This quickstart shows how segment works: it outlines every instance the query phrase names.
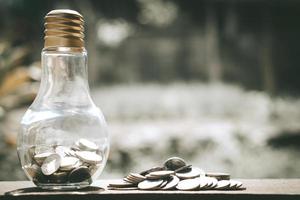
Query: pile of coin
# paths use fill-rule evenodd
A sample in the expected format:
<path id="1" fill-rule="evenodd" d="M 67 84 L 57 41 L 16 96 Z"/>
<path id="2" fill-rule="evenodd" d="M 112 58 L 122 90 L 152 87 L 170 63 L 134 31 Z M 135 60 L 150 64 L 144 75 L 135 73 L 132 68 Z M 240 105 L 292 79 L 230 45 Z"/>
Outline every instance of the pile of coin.
<path id="1" fill-rule="evenodd" d="M 181 158 L 177 157 L 173 157 L 165 160 L 163 167 L 154 167 L 139 173 L 131 173 L 129 174 L 121 180 L 117 180 L 113 182 L 108 185 L 108 189 L 115 190 L 138 190 L 136 189 L 145 190 L 170 190 L 175 189 L 184 191 L 197 190 L 239 190 L 244 189 L 242 182 L 235 180 L 231 180 L 229 174 L 225 173 L 209 172 L 205 172 L 201 169 L 191 165 L 187 165 L 185 161 Z"/>
<path id="2" fill-rule="evenodd" d="M 101 165 L 102 161 L 102 153 L 98 145 L 93 142 L 83 138 L 82 138 L 77 141 L 71 147 L 59 145 L 49 146 L 44 145 L 29 147 L 27 157 L 29 164 L 24 167 L 27 173 L 31 176 L 33 180 L 36 184 L 43 183 L 57 184 L 72 183 L 76 183 L 86 181 L 91 183 L 91 178 L 93 174 L 98 170 Z"/>

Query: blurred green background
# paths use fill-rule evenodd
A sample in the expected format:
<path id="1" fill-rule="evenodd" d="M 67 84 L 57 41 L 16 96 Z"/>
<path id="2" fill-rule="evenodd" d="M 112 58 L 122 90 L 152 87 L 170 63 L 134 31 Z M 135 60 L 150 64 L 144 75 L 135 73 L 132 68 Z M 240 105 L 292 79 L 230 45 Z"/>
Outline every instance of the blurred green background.
<path id="1" fill-rule="evenodd" d="M 166 158 L 175 155 L 185 158 L 189 163 L 194 164 L 208 171 L 223 171 L 231 173 L 233 177 L 246 178 L 259 178 L 300 177 L 300 78 L 300 25 L 300 2 L 295 0 L 151 0 L 100 0 L 96 1 L 36 0 L 0 0 L 0 180 L 24 180 L 25 176 L 19 163 L 16 152 L 16 140 L 19 121 L 38 91 L 41 70 L 40 61 L 40 54 L 43 47 L 44 16 L 52 9 L 73 9 L 79 11 L 85 19 L 86 48 L 89 54 L 89 80 L 93 99 L 102 110 L 108 121 L 111 137 L 111 150 L 107 166 L 100 178 L 113 178 L 120 177 L 131 171 L 139 171 L 162 163 Z"/>

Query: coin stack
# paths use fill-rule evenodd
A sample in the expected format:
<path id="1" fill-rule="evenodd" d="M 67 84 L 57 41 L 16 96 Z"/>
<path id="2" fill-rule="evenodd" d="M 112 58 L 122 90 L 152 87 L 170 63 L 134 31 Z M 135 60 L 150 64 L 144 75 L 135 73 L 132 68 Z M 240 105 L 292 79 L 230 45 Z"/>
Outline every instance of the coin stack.
<path id="1" fill-rule="evenodd" d="M 136 189 L 145 190 L 170 190 L 175 189 L 184 191 L 197 190 L 239 190 L 244 189 L 242 182 L 235 180 L 230 180 L 230 174 L 225 173 L 213 172 L 205 172 L 201 169 L 191 165 L 187 165 L 185 161 L 181 158 L 177 157 L 173 157 L 165 160 L 163 167 L 154 167 L 139 173 L 131 173 L 122 179 L 124 180 L 118 180 L 109 184 L 107 189 L 116 190 L 138 190 Z"/>
<path id="2" fill-rule="evenodd" d="M 86 181 L 91 183 L 91 177 L 97 170 L 101 166 L 102 160 L 102 153 L 97 144 L 93 142 L 83 138 L 81 138 L 71 147 L 59 145 L 51 146 L 34 146 L 28 149 L 28 159 L 30 163 L 24 167 L 28 174 L 32 177 L 34 182 L 37 184 L 41 183 L 45 184 L 50 183 L 54 184 L 75 183 Z"/>

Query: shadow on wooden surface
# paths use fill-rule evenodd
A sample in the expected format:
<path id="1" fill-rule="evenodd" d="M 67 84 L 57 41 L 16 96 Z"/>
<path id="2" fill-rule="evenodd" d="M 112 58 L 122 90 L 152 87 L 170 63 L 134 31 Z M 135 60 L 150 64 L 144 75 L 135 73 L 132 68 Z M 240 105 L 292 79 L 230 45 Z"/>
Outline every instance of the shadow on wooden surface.
<path id="1" fill-rule="evenodd" d="M 91 186 L 78 190 L 65 190 L 61 191 L 45 190 L 37 187 L 23 188 L 18 189 L 6 192 L 5 195 L 6 196 L 18 196 L 37 195 L 78 195 L 82 195 L 89 194 L 98 193 L 102 191 L 105 191 L 105 189 L 98 187 Z"/>

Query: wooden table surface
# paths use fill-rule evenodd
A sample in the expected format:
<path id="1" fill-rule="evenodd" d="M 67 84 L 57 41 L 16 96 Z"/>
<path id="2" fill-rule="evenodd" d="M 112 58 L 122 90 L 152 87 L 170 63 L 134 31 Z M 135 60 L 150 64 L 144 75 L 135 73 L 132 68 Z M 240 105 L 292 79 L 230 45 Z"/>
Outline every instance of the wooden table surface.
<path id="1" fill-rule="evenodd" d="M 191 200 L 195 199 L 208 200 L 216 200 L 220 199 L 225 200 L 244 199 L 242 200 L 255 199 L 287 199 L 300 200 L 300 179 L 240 179 L 246 188 L 245 190 L 229 191 L 216 190 L 200 191 L 156 191 L 124 190 L 120 191 L 114 190 L 107 190 L 106 188 L 107 184 L 112 181 L 107 180 L 97 181 L 90 187 L 82 190 L 72 191 L 50 191 L 40 190 L 34 186 L 30 181 L 16 181 L 0 182 L 0 199 L 62 199 L 66 200 L 71 199 L 78 199 L 82 200 L 89 199 L 137 199 L 135 200 L 144 199 L 168 199 L 172 200 L 187 199 Z"/>

